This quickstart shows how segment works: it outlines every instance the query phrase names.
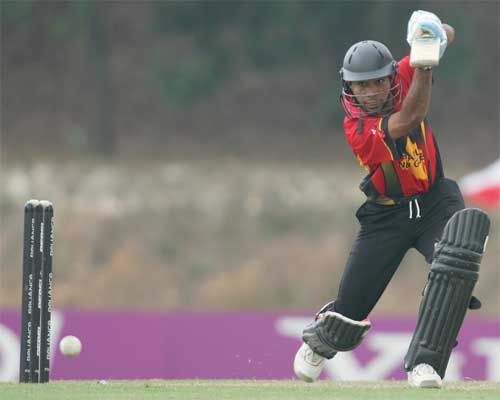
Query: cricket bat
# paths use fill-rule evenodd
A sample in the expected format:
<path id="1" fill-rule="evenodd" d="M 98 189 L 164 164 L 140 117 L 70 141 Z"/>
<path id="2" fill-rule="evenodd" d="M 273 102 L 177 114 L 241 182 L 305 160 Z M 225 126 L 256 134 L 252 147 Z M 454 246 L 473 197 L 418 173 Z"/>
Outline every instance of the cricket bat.
<path id="1" fill-rule="evenodd" d="M 410 65 L 414 67 L 430 67 L 439 65 L 440 44 L 440 39 L 436 37 L 429 35 L 425 35 L 425 34 L 414 39 L 412 43 L 410 55 Z"/>

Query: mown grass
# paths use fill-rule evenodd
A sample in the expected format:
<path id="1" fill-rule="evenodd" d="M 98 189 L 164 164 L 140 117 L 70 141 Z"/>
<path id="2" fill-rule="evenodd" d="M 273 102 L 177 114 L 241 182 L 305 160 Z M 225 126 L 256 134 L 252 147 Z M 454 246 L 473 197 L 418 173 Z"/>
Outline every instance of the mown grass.
<path id="1" fill-rule="evenodd" d="M 293 400 L 297 399 L 318 400 L 352 400 L 364 399 L 383 400 L 422 399 L 463 400 L 467 399 L 482 400 L 498 400 L 500 396 L 500 383 L 471 381 L 446 383 L 442 390 L 425 389 L 413 389 L 408 387 L 406 382 L 392 381 L 364 382 L 341 382 L 323 381 L 312 384 L 307 384 L 297 381 L 223 380 L 137 380 L 135 381 L 53 381 L 47 384 L 32 384 L 0 383 L 0 400 L 8 400 L 69 400 L 101 400 L 182 399 L 210 400 L 214 399 L 249 400 Z"/>

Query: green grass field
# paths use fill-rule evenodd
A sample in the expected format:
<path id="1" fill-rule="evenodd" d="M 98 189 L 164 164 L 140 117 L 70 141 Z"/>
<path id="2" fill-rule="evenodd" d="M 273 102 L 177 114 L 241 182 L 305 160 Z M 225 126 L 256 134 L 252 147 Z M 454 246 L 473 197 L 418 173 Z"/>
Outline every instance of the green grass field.
<path id="1" fill-rule="evenodd" d="M 156 380 L 146 381 L 109 381 L 104 384 L 96 381 L 56 381 L 39 385 L 32 384 L 0 383 L 0 400 L 106 400 L 125 399 L 129 400 L 154 399 L 182 399 L 205 400 L 211 399 L 252 400 L 315 400 L 319 399 L 338 400 L 372 400 L 439 399 L 460 400 L 464 399 L 485 400 L 498 400 L 500 396 L 500 382 L 449 382 L 441 390 L 408 388 L 406 382 L 392 381 L 368 382 L 341 382 L 323 381 L 312 384 L 308 384 L 297 381 L 218 380 L 184 380 L 180 381 Z"/>

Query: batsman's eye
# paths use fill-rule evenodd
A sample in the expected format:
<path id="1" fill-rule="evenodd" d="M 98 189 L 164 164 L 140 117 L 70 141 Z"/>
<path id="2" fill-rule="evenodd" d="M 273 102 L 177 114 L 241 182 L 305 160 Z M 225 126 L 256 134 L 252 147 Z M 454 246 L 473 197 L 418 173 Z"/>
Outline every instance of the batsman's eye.
<path id="1" fill-rule="evenodd" d="M 364 88 L 366 85 L 364 81 L 359 81 L 357 82 L 352 82 L 351 84 L 351 88 L 355 88 L 360 89 Z"/>

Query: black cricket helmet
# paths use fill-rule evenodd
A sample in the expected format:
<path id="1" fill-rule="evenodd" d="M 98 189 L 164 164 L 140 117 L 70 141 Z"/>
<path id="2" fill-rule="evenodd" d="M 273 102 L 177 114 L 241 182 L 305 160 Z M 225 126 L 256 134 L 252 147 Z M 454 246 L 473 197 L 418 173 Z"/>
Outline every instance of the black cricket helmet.
<path id="1" fill-rule="evenodd" d="M 401 102 L 402 94 L 401 87 L 401 83 L 397 68 L 397 64 L 388 48 L 383 44 L 379 42 L 370 40 L 365 40 L 352 45 L 345 54 L 343 65 L 339 72 L 342 80 L 342 92 L 340 100 L 343 108 L 347 116 L 352 117 L 357 117 L 375 115 L 377 116 L 390 114 Z M 355 81 L 363 81 L 385 77 L 391 76 L 391 88 L 387 99 L 382 109 L 374 113 L 363 110 L 350 88 L 350 82 Z"/>

